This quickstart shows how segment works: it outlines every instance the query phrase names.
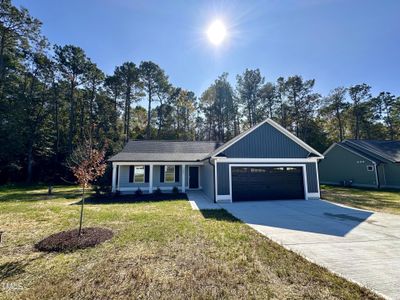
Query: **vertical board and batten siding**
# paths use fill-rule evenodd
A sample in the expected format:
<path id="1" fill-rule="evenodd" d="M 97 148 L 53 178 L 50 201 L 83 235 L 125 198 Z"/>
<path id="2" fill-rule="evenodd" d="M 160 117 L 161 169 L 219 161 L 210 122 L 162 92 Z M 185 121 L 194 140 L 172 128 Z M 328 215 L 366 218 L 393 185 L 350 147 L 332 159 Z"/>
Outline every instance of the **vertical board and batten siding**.
<path id="1" fill-rule="evenodd" d="M 214 199 L 214 166 L 210 165 L 207 161 L 205 161 L 203 166 L 200 167 L 200 180 L 203 191 L 211 201 Z"/>
<path id="2" fill-rule="evenodd" d="M 218 189 L 218 195 L 230 195 L 229 176 L 229 165 L 238 163 L 217 163 Z M 308 193 L 318 193 L 319 189 L 318 184 L 319 186 L 317 173 L 318 172 L 317 168 L 316 163 L 303 163 L 306 165 L 307 183 L 307 187 Z M 275 163 L 278 165 L 286 165 L 290 166 L 291 163 Z M 246 163 L 246 165 L 259 164 L 261 163 Z M 273 165 L 273 163 L 268 163 L 268 165 Z"/>
<path id="3" fill-rule="evenodd" d="M 291 159 L 296 158 L 303 159 L 309 157 L 310 152 L 298 144 L 274 127 L 267 123 L 265 123 L 235 143 L 230 146 L 221 153 L 224 157 L 237 159 L 237 162 L 231 163 L 217 162 L 217 169 L 218 184 L 217 191 L 218 196 L 230 195 L 229 176 L 229 164 L 241 164 L 240 158 L 260 158 L 275 159 L 287 158 Z M 318 170 L 315 162 L 309 163 L 300 163 L 306 165 L 307 187 L 308 193 L 319 193 Z M 284 165 L 296 164 L 295 162 L 283 162 L 275 164 Z M 243 163 L 247 165 L 263 163 Z"/>
<path id="4" fill-rule="evenodd" d="M 383 163 L 379 165 L 378 169 L 378 173 L 380 181 L 380 186 L 383 188 L 396 188 L 396 189 L 400 188 L 400 164 L 397 164 L 390 162 L 386 163 Z"/>
<path id="5" fill-rule="evenodd" d="M 361 156 L 338 145 L 335 145 L 327 154 L 323 160 L 319 162 L 319 166 L 320 182 L 326 184 L 340 185 L 344 181 L 352 180 L 354 186 L 367 187 L 375 187 L 377 186 L 375 169 L 374 171 L 367 171 L 367 165 L 374 165 L 374 162 L 365 157 Z"/>
<path id="6" fill-rule="evenodd" d="M 307 187 L 308 193 L 318 193 L 319 191 L 318 172 L 318 168 L 316 163 L 305 163 L 306 167 L 307 181 Z"/>
<path id="7" fill-rule="evenodd" d="M 235 143 L 230 146 L 222 152 L 226 157 L 233 158 L 308 158 L 309 152 L 285 135 L 269 124 L 265 123 Z"/>

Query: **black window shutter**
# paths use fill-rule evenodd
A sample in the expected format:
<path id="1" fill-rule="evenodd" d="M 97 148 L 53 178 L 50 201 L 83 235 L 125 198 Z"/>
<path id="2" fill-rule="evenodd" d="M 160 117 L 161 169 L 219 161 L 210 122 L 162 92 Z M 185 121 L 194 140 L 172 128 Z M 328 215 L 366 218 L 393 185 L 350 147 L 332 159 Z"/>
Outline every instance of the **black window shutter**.
<path id="1" fill-rule="evenodd" d="M 164 178 L 165 166 L 160 166 L 160 182 L 164 182 Z"/>
<path id="2" fill-rule="evenodd" d="M 179 165 L 176 165 L 175 168 L 175 182 L 179 182 L 180 175 L 179 173 L 179 169 L 180 171 Z"/>
<path id="3" fill-rule="evenodd" d="M 133 182 L 134 174 L 134 166 L 129 166 L 129 182 Z"/>
<path id="4" fill-rule="evenodd" d="M 145 181 L 146 183 L 149 182 L 149 169 L 150 169 L 148 165 L 146 165 L 145 168 Z"/>

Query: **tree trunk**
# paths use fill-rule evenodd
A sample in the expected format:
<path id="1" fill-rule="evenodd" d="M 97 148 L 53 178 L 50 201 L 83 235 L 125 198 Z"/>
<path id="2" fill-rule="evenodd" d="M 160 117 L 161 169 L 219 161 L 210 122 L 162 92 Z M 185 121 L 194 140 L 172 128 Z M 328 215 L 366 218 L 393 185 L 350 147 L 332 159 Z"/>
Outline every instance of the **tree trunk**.
<path id="1" fill-rule="evenodd" d="M 150 139 L 151 135 L 151 130 L 150 126 L 151 120 L 151 109 L 152 95 L 152 91 L 149 85 L 148 90 L 148 110 L 147 115 L 148 119 L 147 122 L 147 126 L 146 135 L 147 139 Z"/>
<path id="2" fill-rule="evenodd" d="M 27 183 L 30 183 L 32 180 L 32 173 L 33 155 L 33 144 L 31 141 L 28 147 L 27 165 Z"/>
<path id="3" fill-rule="evenodd" d="M 130 136 L 130 123 L 131 115 L 130 117 L 131 100 L 131 89 L 129 86 L 127 97 L 127 113 L 126 130 L 126 140 L 128 143 Z"/>
<path id="4" fill-rule="evenodd" d="M 70 104 L 69 123 L 69 128 L 68 145 L 69 153 L 72 153 L 73 144 L 73 140 L 75 125 L 75 114 L 74 91 L 75 85 L 73 79 L 70 84 Z"/>
<path id="5" fill-rule="evenodd" d="M 82 231 L 83 217 L 84 208 L 85 196 L 85 187 L 83 187 L 82 190 L 82 198 L 81 205 L 80 216 L 80 220 L 79 227 L 78 236 L 80 236 Z"/>
<path id="6" fill-rule="evenodd" d="M 356 140 L 359 139 L 359 116 L 357 112 L 356 117 L 355 132 L 355 138 Z"/>
<path id="7" fill-rule="evenodd" d="M 55 158 L 56 156 L 56 160 L 58 163 L 59 147 L 60 139 L 59 120 L 59 108 L 58 95 L 55 87 L 53 84 L 53 90 L 55 105 L 55 121 L 56 139 L 56 144 L 55 142 L 56 149 L 56 153 Z"/>
<path id="8" fill-rule="evenodd" d="M 339 110 L 336 110 L 336 116 L 338 121 L 339 131 L 339 137 L 340 141 L 343 141 L 343 126 L 342 121 Z"/>
<path id="9" fill-rule="evenodd" d="M 4 98 L 3 97 L 3 89 L 5 76 L 5 72 L 4 53 L 6 37 L 6 30 L 4 27 L 1 35 L 0 50 L 0 99 Z"/>
<path id="10" fill-rule="evenodd" d="M 93 120 L 93 108 L 96 95 L 96 87 L 95 82 L 92 82 L 92 88 L 91 92 L 92 94 L 90 99 L 89 108 L 89 129 L 90 139 L 92 139 Z"/>

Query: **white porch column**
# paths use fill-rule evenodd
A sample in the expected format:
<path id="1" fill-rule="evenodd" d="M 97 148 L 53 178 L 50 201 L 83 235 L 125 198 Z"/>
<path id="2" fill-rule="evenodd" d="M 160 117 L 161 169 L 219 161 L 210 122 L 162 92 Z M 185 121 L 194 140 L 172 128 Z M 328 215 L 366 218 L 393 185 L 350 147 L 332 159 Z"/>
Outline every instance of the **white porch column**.
<path id="1" fill-rule="evenodd" d="M 115 192 L 116 190 L 116 177 L 117 173 L 116 171 L 116 167 L 115 163 L 112 163 L 112 192 Z"/>
<path id="2" fill-rule="evenodd" d="M 182 185 L 181 189 L 182 193 L 185 193 L 186 180 L 185 173 L 186 165 L 184 164 L 182 164 Z"/>
<path id="3" fill-rule="evenodd" d="M 118 165 L 118 175 L 117 186 L 117 190 L 120 191 L 120 185 L 121 171 L 121 165 Z"/>
<path id="4" fill-rule="evenodd" d="M 150 164 L 149 169 L 149 193 L 152 193 L 153 191 L 153 164 Z"/>

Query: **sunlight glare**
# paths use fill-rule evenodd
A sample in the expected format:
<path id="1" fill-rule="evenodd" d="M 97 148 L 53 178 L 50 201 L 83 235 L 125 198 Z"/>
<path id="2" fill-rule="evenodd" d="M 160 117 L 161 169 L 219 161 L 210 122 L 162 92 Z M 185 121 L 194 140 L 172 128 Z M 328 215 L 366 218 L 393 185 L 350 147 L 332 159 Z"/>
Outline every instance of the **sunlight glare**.
<path id="1" fill-rule="evenodd" d="M 215 45 L 217 46 L 221 44 L 225 39 L 227 34 L 226 28 L 223 22 L 219 20 L 215 20 L 209 27 L 207 31 L 207 35 L 210 42 Z"/>

